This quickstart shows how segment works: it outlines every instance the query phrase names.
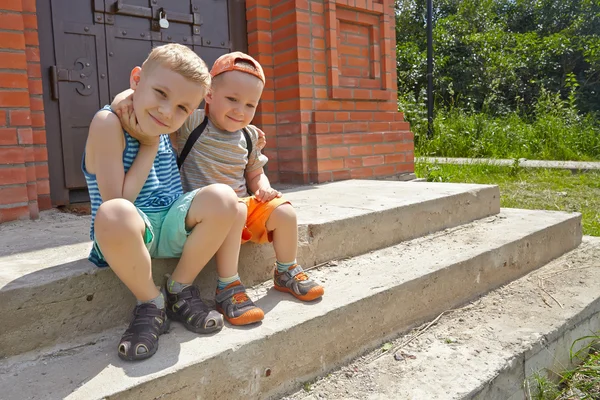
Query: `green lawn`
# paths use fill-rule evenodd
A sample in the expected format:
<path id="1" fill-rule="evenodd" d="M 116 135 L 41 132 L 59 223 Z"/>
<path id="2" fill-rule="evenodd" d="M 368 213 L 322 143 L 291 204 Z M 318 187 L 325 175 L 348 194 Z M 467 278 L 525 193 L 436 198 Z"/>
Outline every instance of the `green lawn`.
<path id="1" fill-rule="evenodd" d="M 556 210 L 582 213 L 583 223 L 583 232 L 587 235 L 600 236 L 600 173 L 586 173 L 574 174 L 569 171 L 540 169 L 525 169 L 517 166 L 511 167 L 502 167 L 491 165 L 451 165 L 416 163 L 415 172 L 419 178 L 425 178 L 429 181 L 493 184 L 499 185 L 501 194 L 501 206 L 512 208 Z"/>

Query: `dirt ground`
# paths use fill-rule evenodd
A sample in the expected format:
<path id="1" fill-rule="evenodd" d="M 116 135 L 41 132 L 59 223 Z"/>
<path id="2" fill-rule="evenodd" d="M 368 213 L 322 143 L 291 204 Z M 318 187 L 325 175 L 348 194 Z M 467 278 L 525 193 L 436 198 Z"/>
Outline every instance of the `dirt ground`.
<path id="1" fill-rule="evenodd" d="M 306 382 L 301 389 L 282 398 L 286 400 L 348 399 L 400 399 L 421 397 L 408 397 L 406 393 L 390 394 L 390 388 L 402 381 L 418 385 L 428 381 L 430 385 L 438 383 L 443 387 L 445 377 L 443 373 L 424 377 L 440 359 L 453 358 L 459 363 L 480 366 L 477 370 L 484 372 L 487 366 L 486 355 L 496 353 L 510 354 L 523 349 L 527 338 L 510 342 L 502 341 L 502 320 L 529 321 L 518 325 L 525 328 L 530 322 L 534 327 L 536 317 L 549 319 L 555 313 L 559 315 L 564 308 L 576 306 L 569 305 L 569 299 L 575 298 L 580 291 L 597 290 L 596 281 L 590 279 L 592 272 L 600 277 L 600 245 L 592 246 L 585 242 L 578 251 L 570 253 L 554 261 L 545 267 L 494 291 L 458 309 L 445 311 L 435 319 L 356 359 L 350 363 L 313 382 Z M 429 398 L 456 398 L 449 395 Z"/>

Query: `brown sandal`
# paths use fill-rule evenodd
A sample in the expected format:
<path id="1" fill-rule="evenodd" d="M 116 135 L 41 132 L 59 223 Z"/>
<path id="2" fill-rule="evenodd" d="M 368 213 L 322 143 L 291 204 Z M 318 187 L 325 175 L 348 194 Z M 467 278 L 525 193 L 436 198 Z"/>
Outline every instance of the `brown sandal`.
<path id="1" fill-rule="evenodd" d="M 133 313 L 133 318 L 128 328 L 123 335 L 119 343 L 118 350 L 118 354 L 121 359 L 128 361 L 137 361 L 146 359 L 155 354 L 158 349 L 158 337 L 169 330 L 169 322 L 164 309 L 160 309 L 151 303 L 143 303 L 135 307 Z"/>
<path id="2" fill-rule="evenodd" d="M 223 316 L 215 310 L 212 310 L 201 300 L 199 291 L 196 286 L 192 285 L 185 288 L 180 293 L 169 293 L 167 289 L 166 304 L 166 310 L 168 318 L 181 322 L 189 330 L 196 333 L 206 334 L 215 332 L 221 330 L 224 325 Z"/>

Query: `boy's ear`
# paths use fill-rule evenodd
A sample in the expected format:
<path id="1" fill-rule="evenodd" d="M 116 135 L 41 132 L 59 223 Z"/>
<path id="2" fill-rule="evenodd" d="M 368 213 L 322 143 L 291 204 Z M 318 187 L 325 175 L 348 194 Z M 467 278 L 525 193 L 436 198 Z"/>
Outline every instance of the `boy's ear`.
<path id="1" fill-rule="evenodd" d="M 130 88 L 135 91 L 139 83 L 141 75 L 141 67 L 137 66 L 132 69 L 130 76 Z"/>
<path id="2" fill-rule="evenodd" d="M 206 104 L 210 104 L 211 103 L 213 98 L 213 94 L 212 89 L 209 89 L 204 99 L 204 100 Z"/>

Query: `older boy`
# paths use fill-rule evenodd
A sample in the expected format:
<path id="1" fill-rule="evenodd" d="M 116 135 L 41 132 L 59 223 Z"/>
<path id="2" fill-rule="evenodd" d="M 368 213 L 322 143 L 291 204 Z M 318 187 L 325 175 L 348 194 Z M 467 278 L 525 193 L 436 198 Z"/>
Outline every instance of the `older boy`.
<path id="1" fill-rule="evenodd" d="M 230 261 L 225 273 L 237 270 L 237 252 L 245 215 L 238 213 L 237 196 L 227 185 L 211 185 L 183 195 L 176 157 L 167 134 L 178 129 L 203 99 L 211 82 L 205 63 L 192 51 L 185 46 L 170 44 L 153 49 L 143 65 L 132 70 L 130 78 L 134 110 L 129 124 L 147 134 L 138 141 L 124 130 L 118 118 L 107 105 L 93 117 L 82 164 L 89 191 L 92 207 L 91 239 L 95 242 L 89 259 L 100 267 L 108 264 L 138 300 L 133 317 L 118 346 L 118 356 L 126 360 L 142 360 L 151 356 L 158 350 L 158 336 L 168 330 L 169 318 L 181 321 L 187 329 L 200 333 L 215 332 L 223 327 L 223 318 L 218 312 L 209 310 L 201 300 L 197 289 L 192 283 L 200 271 L 215 253 Z M 151 257 L 181 257 L 163 292 L 154 285 L 151 268 Z"/>

